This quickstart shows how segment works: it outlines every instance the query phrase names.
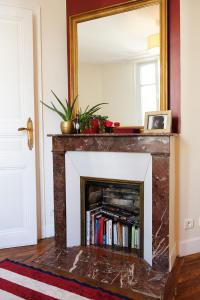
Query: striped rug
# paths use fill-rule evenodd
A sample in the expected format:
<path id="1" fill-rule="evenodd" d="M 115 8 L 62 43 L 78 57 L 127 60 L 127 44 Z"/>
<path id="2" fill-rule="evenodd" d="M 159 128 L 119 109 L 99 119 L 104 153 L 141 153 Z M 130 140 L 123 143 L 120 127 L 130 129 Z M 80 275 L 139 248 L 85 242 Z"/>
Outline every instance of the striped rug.
<path id="1" fill-rule="evenodd" d="M 87 284 L 81 283 L 75 280 L 54 275 L 50 273 L 27 266 L 20 263 L 15 262 L 8 260 L 6 260 L 0 263 L 0 300 L 18 300 L 22 299 L 39 300 L 50 300 L 54 299 L 65 300 L 82 300 L 86 299 L 105 300 L 112 300 L 129 299 L 98 288 L 93 287 Z"/>

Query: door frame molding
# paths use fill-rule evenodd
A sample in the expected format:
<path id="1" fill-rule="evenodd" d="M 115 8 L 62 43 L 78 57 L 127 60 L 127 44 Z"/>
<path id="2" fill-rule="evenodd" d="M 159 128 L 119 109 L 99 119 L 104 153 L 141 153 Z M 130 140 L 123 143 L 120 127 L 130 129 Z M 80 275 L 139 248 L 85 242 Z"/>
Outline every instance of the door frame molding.
<path id="1" fill-rule="evenodd" d="M 42 68 L 42 37 L 41 16 L 41 6 L 37 4 L 37 7 L 33 13 L 35 12 L 37 16 L 37 24 L 35 19 L 33 15 L 33 29 L 34 31 L 33 35 L 36 40 L 36 44 L 34 41 L 34 87 L 36 91 L 35 85 L 37 81 L 37 96 L 35 95 L 35 120 L 39 119 L 38 122 L 35 122 L 36 134 L 36 139 L 39 143 L 38 148 L 36 148 L 36 174 L 40 173 L 39 174 L 39 184 L 37 180 L 36 183 L 37 207 L 38 236 L 38 238 L 44 238 L 48 235 L 47 231 L 46 220 L 45 181 L 45 175 L 44 177 L 45 172 L 44 157 L 44 124 L 43 107 L 40 102 L 41 99 L 43 99 L 43 91 Z M 38 124 L 36 127 L 36 123 Z"/>

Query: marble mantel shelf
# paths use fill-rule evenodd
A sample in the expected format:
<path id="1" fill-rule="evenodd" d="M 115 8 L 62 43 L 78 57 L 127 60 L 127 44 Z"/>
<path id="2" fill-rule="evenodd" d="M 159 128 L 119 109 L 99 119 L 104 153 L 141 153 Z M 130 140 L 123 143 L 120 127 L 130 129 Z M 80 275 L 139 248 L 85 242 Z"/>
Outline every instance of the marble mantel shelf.
<path id="1" fill-rule="evenodd" d="M 131 152 L 146 153 L 168 155 L 170 154 L 170 140 L 175 135 L 171 133 L 167 134 L 148 134 L 144 133 L 140 134 L 123 134 L 109 133 L 107 134 L 50 134 L 47 136 L 52 137 L 53 145 L 53 152 L 81 151 L 93 151 L 116 152 Z"/>
<path id="2" fill-rule="evenodd" d="M 65 156 L 66 152 L 71 151 L 118 152 L 137 153 L 150 153 L 152 156 L 152 197 L 153 201 L 152 214 L 152 235 L 153 267 L 158 270 L 163 271 L 169 271 L 169 266 L 170 260 L 169 256 L 170 250 L 169 236 L 171 235 L 169 228 L 170 217 L 169 213 L 170 191 L 170 176 L 172 163 L 170 161 L 173 154 L 171 146 L 174 134 L 124 134 L 72 134 L 68 135 L 60 134 L 50 134 L 47 136 L 52 137 L 54 188 L 54 207 L 55 229 L 55 236 L 57 245 L 61 247 L 66 247 L 66 180 L 65 173 L 66 167 Z"/>
<path id="3" fill-rule="evenodd" d="M 169 137 L 172 136 L 176 136 L 179 134 L 173 133 L 101 133 L 103 134 L 97 133 L 99 134 L 49 134 L 46 136 L 51 137 L 64 137 L 62 138 L 71 137 L 135 137 L 133 136 L 138 137 L 148 137 L 146 136 L 152 137 L 156 137 L 154 136 L 161 137 L 165 136 Z"/>

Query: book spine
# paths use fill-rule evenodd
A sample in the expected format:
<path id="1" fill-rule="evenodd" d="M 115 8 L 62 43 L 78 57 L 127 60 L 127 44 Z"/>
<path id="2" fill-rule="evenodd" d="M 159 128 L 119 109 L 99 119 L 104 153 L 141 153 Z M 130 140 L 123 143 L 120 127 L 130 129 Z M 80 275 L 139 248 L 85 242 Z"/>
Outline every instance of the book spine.
<path id="1" fill-rule="evenodd" d="M 107 220 L 106 223 L 106 245 L 109 245 L 109 220 Z"/>
<path id="2" fill-rule="evenodd" d="M 97 218 L 95 221 L 95 245 L 98 245 L 98 237 L 99 225 L 99 221 Z"/>
<path id="3" fill-rule="evenodd" d="M 115 222 L 113 225 L 113 242 L 116 247 L 117 245 L 117 225 Z"/>
<path id="4" fill-rule="evenodd" d="M 138 228 L 136 228 L 135 233 L 135 248 L 138 249 L 140 248 L 140 229 Z"/>
<path id="5" fill-rule="evenodd" d="M 90 231 L 91 233 L 90 236 L 91 234 L 90 239 L 92 245 L 96 244 L 95 243 L 96 229 L 96 217 L 98 217 L 100 212 L 99 208 L 97 208 L 90 211 L 90 221 L 91 225 L 90 223 L 91 230 Z"/>
<path id="6" fill-rule="evenodd" d="M 90 229 L 90 246 L 92 243 L 92 215 L 90 212 L 90 225 L 89 223 Z"/>
<path id="7" fill-rule="evenodd" d="M 123 225 L 122 228 L 122 244 L 124 248 L 126 243 L 125 240 L 125 225 Z"/>
<path id="8" fill-rule="evenodd" d="M 133 225 L 131 229 L 131 248 L 133 248 L 134 250 L 135 246 L 135 226 Z"/>
<path id="9" fill-rule="evenodd" d="M 119 224 L 120 226 L 119 227 L 119 231 L 120 229 L 119 234 L 119 243 L 120 247 L 123 247 L 123 234 L 122 229 L 123 231 L 123 226 L 120 222 Z"/>
<path id="10" fill-rule="evenodd" d="M 107 221 L 109 222 L 109 245 L 112 246 L 112 220 Z"/>
<path id="11" fill-rule="evenodd" d="M 129 226 L 129 247 L 132 248 L 132 226 Z"/>
<path id="12" fill-rule="evenodd" d="M 125 247 L 128 248 L 129 247 L 129 243 L 128 230 L 128 226 L 125 226 Z"/>
<path id="13" fill-rule="evenodd" d="M 91 244 L 94 245 L 95 244 L 94 240 L 95 234 L 95 218 L 94 213 L 91 217 L 92 229 L 92 231 L 91 236 L 92 234 L 91 239 Z"/>
<path id="14" fill-rule="evenodd" d="M 138 226 L 138 249 L 140 249 L 140 228 Z"/>
<path id="15" fill-rule="evenodd" d="M 119 246 L 119 224 L 117 221 L 116 226 L 116 245 Z"/>
<path id="16" fill-rule="evenodd" d="M 103 229 L 103 245 L 106 245 L 106 221 L 104 218 Z"/>
<path id="17" fill-rule="evenodd" d="M 98 243 L 99 245 L 103 245 L 103 237 L 104 223 L 104 219 L 102 216 L 99 220 L 99 230 L 98 239 Z"/>
<path id="18" fill-rule="evenodd" d="M 86 211 L 86 245 L 90 245 L 90 211 Z"/>
<path id="19" fill-rule="evenodd" d="M 138 231 L 136 227 L 135 229 L 135 233 L 134 244 L 134 248 L 137 249 L 137 245 Z"/>

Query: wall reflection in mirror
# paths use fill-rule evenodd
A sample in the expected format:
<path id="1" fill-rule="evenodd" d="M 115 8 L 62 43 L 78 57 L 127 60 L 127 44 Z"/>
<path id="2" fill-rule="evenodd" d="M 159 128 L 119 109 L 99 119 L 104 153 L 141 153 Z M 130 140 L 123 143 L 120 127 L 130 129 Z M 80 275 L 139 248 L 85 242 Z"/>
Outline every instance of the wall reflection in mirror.
<path id="1" fill-rule="evenodd" d="M 143 125 L 145 112 L 160 110 L 160 5 L 153 5 L 144 7 L 133 10 L 80 23 L 77 24 L 78 48 L 78 84 L 79 106 L 84 109 L 87 105 L 94 105 L 100 102 L 109 102 L 101 109 L 101 114 L 106 115 L 113 121 L 119 121 L 122 126 L 126 126 Z"/>

